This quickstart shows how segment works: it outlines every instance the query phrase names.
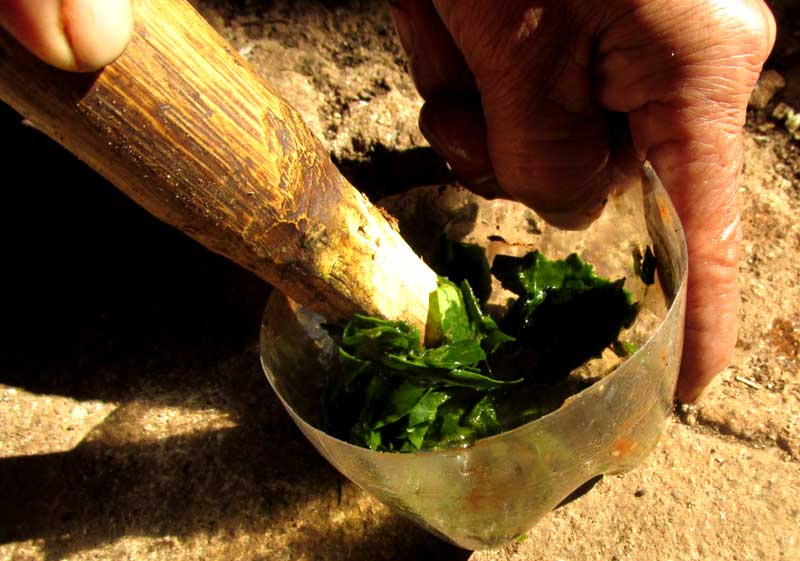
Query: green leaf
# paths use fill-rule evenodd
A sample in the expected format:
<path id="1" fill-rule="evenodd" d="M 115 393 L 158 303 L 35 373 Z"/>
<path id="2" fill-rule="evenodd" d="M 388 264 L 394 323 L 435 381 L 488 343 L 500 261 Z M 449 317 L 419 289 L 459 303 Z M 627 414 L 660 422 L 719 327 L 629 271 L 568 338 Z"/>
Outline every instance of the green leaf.
<path id="1" fill-rule="evenodd" d="M 466 408 L 458 405 L 452 405 L 448 403 L 441 408 L 441 419 L 438 438 L 438 445 L 444 447 L 472 441 L 475 435 L 474 428 L 464 426 L 461 421 L 466 412 Z"/>
<path id="2" fill-rule="evenodd" d="M 416 451 L 421 449 L 423 445 L 425 436 L 430 426 L 429 424 L 424 424 L 409 429 L 406 440 L 401 446 L 400 450 L 406 452 Z"/>
<path id="3" fill-rule="evenodd" d="M 408 423 L 409 427 L 415 427 L 422 424 L 430 424 L 435 419 L 438 408 L 448 400 L 451 396 L 450 392 L 442 391 L 430 391 L 421 399 L 409 413 Z"/>
<path id="4" fill-rule="evenodd" d="M 427 364 L 419 357 L 397 356 L 385 356 L 381 364 L 389 368 L 381 371 L 387 376 L 407 379 L 419 384 L 426 384 L 436 387 L 461 387 L 485 390 L 489 390 L 520 383 L 522 379 L 508 380 L 496 379 L 482 372 L 489 372 L 488 366 L 470 366 L 446 368 L 438 368 Z"/>
<path id="5" fill-rule="evenodd" d="M 558 288 L 562 285 L 565 275 L 573 264 L 563 261 L 548 261 L 539 251 L 534 251 L 521 258 L 499 255 L 495 259 L 491 272 L 499 279 L 504 288 L 511 291 L 520 296 L 527 296 L 537 300 L 542 300 L 548 289 Z"/>
<path id="6" fill-rule="evenodd" d="M 379 431 L 373 431 L 371 430 L 366 432 L 364 441 L 367 446 L 368 447 L 373 450 L 377 450 L 381 449 L 382 445 L 382 439 L 381 435 Z"/>
<path id="7" fill-rule="evenodd" d="M 452 397 L 450 393 L 442 391 L 431 391 L 424 396 L 409 413 L 408 419 L 407 438 L 411 445 L 416 449 L 420 449 L 423 444 L 425 436 L 432 424 L 436 419 L 439 407 Z"/>
<path id="8" fill-rule="evenodd" d="M 480 333 L 481 343 L 486 355 L 493 354 L 501 344 L 508 342 L 514 342 L 514 338 L 500 330 L 494 320 L 489 316 L 483 313 L 469 283 L 464 279 L 459 286 L 463 295 L 466 310 L 471 322 L 476 325 Z"/>
<path id="9" fill-rule="evenodd" d="M 505 288 L 527 299 L 529 308 L 537 306 L 551 293 L 556 293 L 558 298 L 569 299 L 575 294 L 597 286 L 608 284 L 608 280 L 596 276 L 591 265 L 583 262 L 577 254 L 571 254 L 564 260 L 549 261 L 539 251 L 534 251 L 521 258 L 502 256 L 496 256 L 492 270 Z"/>
<path id="10" fill-rule="evenodd" d="M 473 407 L 466 416 L 465 421 L 466 424 L 476 430 L 479 435 L 487 435 L 497 431 L 500 427 L 497 416 L 495 398 L 491 393 L 480 399 Z"/>
<path id="11" fill-rule="evenodd" d="M 633 354 L 637 351 L 637 346 L 629 342 L 621 341 L 618 340 L 611 344 L 611 348 L 615 354 L 619 357 L 623 358 L 629 356 Z"/>
<path id="12" fill-rule="evenodd" d="M 512 380 L 501 380 L 482 374 L 477 369 L 455 368 L 448 371 L 442 378 L 447 386 L 457 386 L 482 390 L 490 390 L 505 386 L 509 386 L 521 383 L 523 379 L 519 378 Z"/>
<path id="13" fill-rule="evenodd" d="M 368 402 L 362 412 L 361 418 L 354 431 L 353 440 L 357 443 L 362 443 L 374 450 L 388 451 L 393 450 L 409 451 L 420 449 L 430 426 L 435 421 L 439 406 L 447 401 L 451 394 L 445 391 L 433 391 L 404 381 L 387 392 L 386 381 L 377 376 L 375 380 L 382 380 L 370 384 L 367 393 Z"/>
<path id="14" fill-rule="evenodd" d="M 498 328 L 492 318 L 486 315 L 481 311 L 479 303 L 468 281 L 463 279 L 458 286 L 462 296 L 466 313 L 469 321 L 477 324 L 482 331 L 486 331 Z"/>
<path id="15" fill-rule="evenodd" d="M 338 349 L 340 364 L 343 370 L 346 374 L 344 382 L 345 387 L 353 384 L 355 380 L 372 370 L 372 365 L 369 361 L 360 359 L 350 354 L 340 346 Z"/>
<path id="16" fill-rule="evenodd" d="M 458 287 L 450 281 L 440 277 L 437 289 L 431 293 L 429 300 L 429 308 L 426 329 L 426 342 L 439 343 L 450 343 L 470 338 L 474 335 L 473 329 L 466 310 L 462 294 Z"/>
<path id="17" fill-rule="evenodd" d="M 364 391 L 363 398 L 363 405 L 357 421 L 351 431 L 351 441 L 356 444 L 362 444 L 374 450 L 382 449 L 383 443 L 382 434 L 374 429 L 374 419 L 379 416 L 387 398 L 392 389 L 391 383 L 380 375 L 376 375 L 371 378 Z"/>
<path id="18" fill-rule="evenodd" d="M 387 397 L 384 407 L 382 408 L 383 416 L 372 424 L 372 429 L 378 429 L 384 426 L 397 421 L 410 413 L 428 391 L 427 389 L 408 382 L 404 382 L 392 390 Z"/>
<path id="19" fill-rule="evenodd" d="M 499 329 L 495 329 L 488 334 L 481 343 L 487 355 L 491 355 L 497 351 L 499 347 L 505 343 L 510 343 L 517 340 L 513 337 L 508 335 Z"/>
<path id="20" fill-rule="evenodd" d="M 411 351 L 420 349 L 420 339 L 418 330 L 406 322 L 390 321 L 356 314 L 353 319 L 346 325 L 341 338 L 341 345 L 360 358 L 371 359 L 381 356 L 386 353 L 394 353 Z"/>
<path id="21" fill-rule="evenodd" d="M 432 349 L 427 350 L 423 353 L 422 358 L 426 365 L 438 369 L 450 369 L 468 367 L 486 359 L 486 355 L 478 341 L 468 339 L 464 339 Z"/>

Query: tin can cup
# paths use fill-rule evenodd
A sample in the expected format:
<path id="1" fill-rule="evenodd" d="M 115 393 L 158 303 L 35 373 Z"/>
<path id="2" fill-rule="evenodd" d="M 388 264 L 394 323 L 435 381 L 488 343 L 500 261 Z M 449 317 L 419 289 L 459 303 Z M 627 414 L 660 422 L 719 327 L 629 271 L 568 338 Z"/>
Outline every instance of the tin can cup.
<path id="1" fill-rule="evenodd" d="M 320 413 L 327 377 L 337 359 L 336 345 L 321 326 L 322 318 L 274 291 L 266 307 L 261 330 L 261 361 L 268 380 L 291 417 L 317 450 L 346 477 L 401 515 L 406 516 L 439 537 L 467 549 L 484 549 L 502 546 L 528 531 L 536 522 L 588 482 L 602 475 L 623 473 L 639 464 L 656 446 L 671 411 L 682 346 L 687 274 L 687 252 L 682 226 L 664 188 L 652 170 L 646 167 L 641 184 L 612 197 L 603 216 L 584 232 L 563 232 L 545 225 L 525 226 L 522 233 L 546 255 L 559 257 L 576 250 L 604 276 L 637 278 L 630 249 L 648 243 L 655 252 L 663 306 L 638 345 L 638 350 L 590 386 L 565 400 L 557 410 L 506 432 L 480 440 L 464 448 L 408 453 L 384 453 L 358 447 L 323 432 Z M 428 203 L 421 205 L 435 221 L 445 218 L 445 228 L 458 229 L 460 219 L 446 216 L 454 200 L 467 195 L 456 194 L 433 212 Z M 504 203 L 488 203 L 489 215 Z"/>

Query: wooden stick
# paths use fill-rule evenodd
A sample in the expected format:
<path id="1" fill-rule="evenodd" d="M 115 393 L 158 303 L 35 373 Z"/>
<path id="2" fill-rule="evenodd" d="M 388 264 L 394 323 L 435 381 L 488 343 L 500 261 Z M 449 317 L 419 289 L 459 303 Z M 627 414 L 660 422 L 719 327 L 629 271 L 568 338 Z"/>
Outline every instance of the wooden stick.
<path id="1" fill-rule="evenodd" d="M 182 230 L 200 243 L 258 274 L 295 300 L 334 320 L 360 312 L 406 320 L 424 329 L 429 293 L 436 288 L 436 276 L 413 252 L 376 208 L 344 179 L 296 112 L 267 86 L 223 38 L 184 0 L 135 0 L 135 34 L 121 58 L 98 73 L 77 75 L 58 71 L 40 62 L 0 30 L 0 98 L 100 173 L 156 217 Z"/>

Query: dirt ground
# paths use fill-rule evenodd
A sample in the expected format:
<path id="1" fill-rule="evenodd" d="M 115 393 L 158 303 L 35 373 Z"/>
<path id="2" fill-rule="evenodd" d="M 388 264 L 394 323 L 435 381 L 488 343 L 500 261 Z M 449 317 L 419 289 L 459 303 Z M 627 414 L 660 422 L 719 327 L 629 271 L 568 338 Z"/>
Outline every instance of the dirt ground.
<path id="1" fill-rule="evenodd" d="M 5 107 L 0 110 L 5 149 L 4 216 L 0 224 L 4 250 L 0 331 L 0 560 L 183 559 L 513 560 L 800 560 L 800 223 L 800 144 L 770 112 L 782 100 L 800 111 L 800 6 L 796 1 L 772 1 L 781 26 L 778 44 L 768 67 L 777 69 L 789 82 L 766 107 L 749 115 L 741 196 L 743 232 L 741 332 L 734 359 L 699 406 L 677 408 L 657 449 L 636 471 L 603 480 L 586 495 L 549 515 L 522 540 L 499 550 L 471 553 L 445 544 L 397 516 L 338 475 L 305 440 L 281 408 L 260 371 L 256 346 L 260 314 L 270 287 L 150 217 Z M 436 182 L 443 170 L 419 134 L 415 120 L 420 106 L 383 1 L 206 0 L 195 3 L 203 14 L 302 114 L 355 184 L 375 197 L 415 184 Z"/>

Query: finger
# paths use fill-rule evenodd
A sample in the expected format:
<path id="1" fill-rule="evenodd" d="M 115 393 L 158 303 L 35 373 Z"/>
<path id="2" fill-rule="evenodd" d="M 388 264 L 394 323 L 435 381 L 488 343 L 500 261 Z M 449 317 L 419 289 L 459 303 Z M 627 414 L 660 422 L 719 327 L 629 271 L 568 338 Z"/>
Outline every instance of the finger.
<path id="1" fill-rule="evenodd" d="M 474 91 L 474 80 L 458 48 L 438 15 L 430 0 L 392 0 L 390 4 L 392 14 L 401 43 L 409 58 L 411 72 L 420 95 L 427 100 L 445 93 L 460 93 Z"/>
<path id="2" fill-rule="evenodd" d="M 418 90 L 426 102 L 420 113 L 420 130 L 437 152 L 445 159 L 462 182 L 476 193 L 491 198 L 503 194 L 494 178 L 486 144 L 486 129 L 480 102 L 473 78 L 458 48 L 429 0 L 398 0 L 391 2 L 392 12 L 400 40 L 410 60 L 411 70 Z"/>
<path id="3" fill-rule="evenodd" d="M 121 54 L 132 33 L 133 23 L 131 0 L 4 0 L 0 5 L 0 23 L 23 45 L 43 60 L 61 69 L 76 71 L 90 71 L 95 70 L 111 62 Z"/>
<path id="4" fill-rule="evenodd" d="M 673 107 L 655 107 L 632 118 L 634 135 L 647 134 L 654 138 L 653 131 L 647 131 L 648 127 L 665 122 L 687 123 L 683 133 L 673 130 L 674 140 L 657 141 L 648 151 L 648 157 L 667 188 L 684 226 L 689 254 L 689 271 L 684 348 L 677 392 L 678 399 L 685 402 L 694 402 L 714 376 L 729 363 L 737 340 L 739 297 L 737 282 L 739 233 L 738 176 L 742 160 L 741 134 L 735 127 L 714 123 L 705 125 L 694 123 L 689 115 L 676 115 Z"/>
<path id="5" fill-rule="evenodd" d="M 503 10 L 496 9 L 496 3 L 487 0 L 465 4 L 454 0 L 436 0 L 434 4 L 476 78 L 486 122 L 488 150 L 497 180 L 510 195 L 536 209 L 545 219 L 561 227 L 576 228 L 586 227 L 601 210 L 611 185 L 613 156 L 605 113 L 593 101 L 587 67 L 591 58 L 590 36 L 580 30 L 586 23 L 584 16 L 558 7 L 551 3 L 511 0 L 503 4 Z"/>
<path id="6" fill-rule="evenodd" d="M 444 159 L 448 161 L 455 174 L 470 188 L 482 195 L 494 196 L 498 194 L 494 181 L 493 172 L 485 140 L 486 130 L 479 98 L 445 96 L 426 101 L 420 113 L 420 129 L 431 144 Z M 486 186 L 490 186 L 491 190 L 487 191 Z"/>
<path id="7" fill-rule="evenodd" d="M 743 158 L 741 139 L 747 100 L 774 39 L 774 24 L 768 11 L 759 3 L 747 1 L 716 6 L 699 1 L 691 18 L 682 12 L 666 18 L 662 12 L 648 22 L 648 11 L 639 12 L 636 25 L 620 26 L 621 32 L 609 32 L 599 47 L 598 82 L 602 102 L 615 110 L 628 110 L 631 133 L 637 153 L 647 155 L 669 192 L 684 225 L 689 253 L 689 274 L 684 351 L 677 391 L 678 398 L 688 403 L 697 400 L 713 377 L 729 363 L 736 343 L 739 299 L 737 285 L 739 222 L 737 179 Z M 642 28 L 644 24 L 664 36 L 684 37 L 680 47 L 643 41 L 628 30 Z"/>

